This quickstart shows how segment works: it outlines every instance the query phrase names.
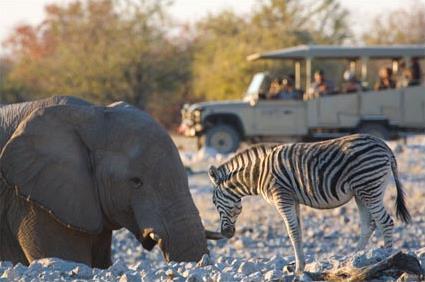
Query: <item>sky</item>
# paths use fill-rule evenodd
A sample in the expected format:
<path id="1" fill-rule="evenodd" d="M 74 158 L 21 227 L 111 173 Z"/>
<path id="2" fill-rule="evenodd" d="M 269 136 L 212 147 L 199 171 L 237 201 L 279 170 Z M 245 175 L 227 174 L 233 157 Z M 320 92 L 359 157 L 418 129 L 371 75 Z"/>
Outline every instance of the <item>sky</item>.
<path id="1" fill-rule="evenodd" d="M 0 41 L 3 41 L 14 27 L 19 24 L 25 23 L 34 24 L 38 23 L 42 20 L 44 11 L 43 8 L 46 4 L 52 3 L 63 3 L 70 2 L 70 0 L 0 0 Z M 254 9 L 259 0 L 173 0 L 174 4 L 171 6 L 170 11 L 173 16 L 179 20 L 184 21 L 194 21 L 210 13 L 216 13 L 223 9 L 231 9 L 238 13 L 246 14 Z M 356 34 L 360 34 L 369 27 L 370 21 L 373 17 L 384 12 L 385 9 L 392 10 L 409 4 L 411 0 L 340 0 L 341 5 L 348 9 L 352 15 L 350 19 L 353 29 Z M 425 0 L 416 0 L 424 3 Z"/>

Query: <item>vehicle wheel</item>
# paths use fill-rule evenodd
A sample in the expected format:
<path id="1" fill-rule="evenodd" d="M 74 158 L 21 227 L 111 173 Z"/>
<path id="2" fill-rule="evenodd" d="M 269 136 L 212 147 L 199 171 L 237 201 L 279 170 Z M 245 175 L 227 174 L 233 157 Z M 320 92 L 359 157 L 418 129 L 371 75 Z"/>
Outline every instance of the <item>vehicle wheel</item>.
<path id="1" fill-rule="evenodd" d="M 206 146 L 214 148 L 217 152 L 223 154 L 227 154 L 233 152 L 237 150 L 240 144 L 240 136 L 238 132 L 232 127 L 227 125 L 222 124 L 218 124 L 206 131 L 205 142 Z"/>
<path id="2" fill-rule="evenodd" d="M 385 140 L 389 140 L 390 138 L 390 133 L 388 129 L 385 125 L 376 123 L 369 123 L 361 125 L 358 131 L 360 133 L 369 134 L 380 138 Z"/>

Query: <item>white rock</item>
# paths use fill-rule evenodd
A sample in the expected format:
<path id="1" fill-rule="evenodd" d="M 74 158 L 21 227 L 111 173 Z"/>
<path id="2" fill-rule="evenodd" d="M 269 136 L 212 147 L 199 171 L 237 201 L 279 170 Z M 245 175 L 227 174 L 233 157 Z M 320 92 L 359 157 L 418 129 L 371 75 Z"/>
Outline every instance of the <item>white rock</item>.
<path id="1" fill-rule="evenodd" d="M 205 279 L 208 275 L 208 274 L 205 270 L 201 269 L 196 269 L 192 271 L 191 271 L 187 277 L 186 281 L 189 282 L 200 282 L 204 281 L 204 277 Z"/>
<path id="2" fill-rule="evenodd" d="M 280 271 L 276 270 L 270 270 L 264 274 L 264 277 L 265 281 L 272 281 L 277 279 L 281 279 L 283 275 L 284 274 Z"/>
<path id="3" fill-rule="evenodd" d="M 209 255 L 208 254 L 204 254 L 201 259 L 200 259 L 196 265 L 198 267 L 203 267 L 209 265 L 213 264 L 212 263 L 212 262 Z"/>
<path id="4" fill-rule="evenodd" d="M 141 277 L 135 273 L 125 273 L 120 277 L 119 282 L 139 282 L 141 281 Z"/>
<path id="5" fill-rule="evenodd" d="M 4 273 L 3 272 L 2 278 L 6 278 L 8 280 L 17 280 L 21 278 L 25 273 L 27 271 L 27 267 L 24 266 L 20 263 L 18 263 L 12 268 L 7 269 Z"/>
<path id="6" fill-rule="evenodd" d="M 119 276 L 128 271 L 129 271 L 126 264 L 121 260 L 118 260 L 113 263 L 113 264 L 109 269 L 112 273 L 115 276 Z"/>
<path id="7" fill-rule="evenodd" d="M 191 269 L 197 265 L 193 262 L 187 262 L 189 263 L 185 263 L 184 266 L 186 269 Z M 202 258 L 201 259 L 202 261 Z"/>
<path id="8" fill-rule="evenodd" d="M 313 281 L 311 277 L 308 274 L 304 273 L 300 274 L 302 275 L 297 276 L 298 281 L 303 282 L 309 282 Z"/>
<path id="9" fill-rule="evenodd" d="M 216 276 L 215 276 L 214 280 L 218 282 L 230 282 L 234 281 L 233 276 L 234 275 L 230 275 L 232 274 L 221 272 L 223 273 L 220 273 Z"/>
<path id="10" fill-rule="evenodd" d="M 79 265 L 77 266 L 69 272 L 69 276 L 70 276 L 74 278 L 78 278 L 87 279 L 91 278 L 93 272 L 92 269 L 85 265 Z"/>
<path id="11" fill-rule="evenodd" d="M 252 273 L 256 272 L 258 269 L 256 265 L 254 263 L 250 262 L 244 262 L 242 263 L 241 263 L 238 269 L 238 272 L 242 273 L 247 276 L 251 274 Z"/>
<path id="12" fill-rule="evenodd" d="M 259 282 L 263 280 L 262 273 L 260 272 L 256 272 L 251 274 L 247 277 L 249 282 Z"/>

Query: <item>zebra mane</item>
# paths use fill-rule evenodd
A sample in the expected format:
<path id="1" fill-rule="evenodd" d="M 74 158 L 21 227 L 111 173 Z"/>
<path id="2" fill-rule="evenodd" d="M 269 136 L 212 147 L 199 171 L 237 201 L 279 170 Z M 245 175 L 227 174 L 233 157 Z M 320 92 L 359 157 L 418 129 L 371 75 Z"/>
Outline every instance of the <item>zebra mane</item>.
<path id="1" fill-rule="evenodd" d="M 279 144 L 271 143 L 263 143 L 261 144 L 257 144 L 245 149 L 238 152 L 225 162 L 220 165 L 217 169 L 219 173 L 220 177 L 220 183 L 229 180 L 232 176 L 245 169 L 245 167 L 241 167 L 238 165 L 236 160 L 239 158 L 244 158 L 247 154 L 247 158 L 251 158 L 249 153 L 255 150 L 259 150 L 263 151 L 267 154 L 272 151 L 273 148 Z"/>

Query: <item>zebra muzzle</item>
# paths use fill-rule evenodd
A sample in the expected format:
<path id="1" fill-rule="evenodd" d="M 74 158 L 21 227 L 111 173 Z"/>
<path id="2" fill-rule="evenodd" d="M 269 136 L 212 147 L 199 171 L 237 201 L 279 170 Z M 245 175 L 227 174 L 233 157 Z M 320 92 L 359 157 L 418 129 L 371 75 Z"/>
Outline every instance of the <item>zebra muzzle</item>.
<path id="1" fill-rule="evenodd" d="M 221 234 L 225 237 L 229 239 L 233 237 L 235 233 L 235 228 L 233 227 L 226 227 L 221 230 Z"/>

